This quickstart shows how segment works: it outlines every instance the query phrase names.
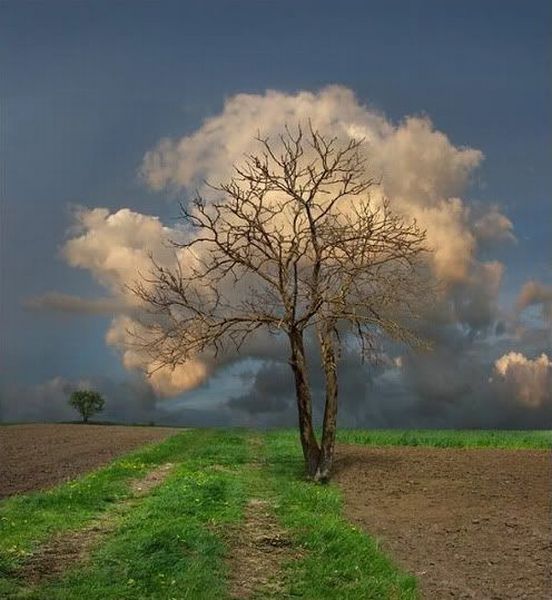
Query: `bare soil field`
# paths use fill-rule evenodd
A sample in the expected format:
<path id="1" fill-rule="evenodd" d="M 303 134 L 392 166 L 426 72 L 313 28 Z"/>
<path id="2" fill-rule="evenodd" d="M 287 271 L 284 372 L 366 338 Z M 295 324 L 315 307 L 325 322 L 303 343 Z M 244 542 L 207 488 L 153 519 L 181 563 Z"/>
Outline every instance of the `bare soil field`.
<path id="1" fill-rule="evenodd" d="M 67 424 L 30 424 L 0 426 L 0 498 L 17 493 L 23 493 L 56 485 L 109 462 L 118 456 L 150 442 L 160 441 L 181 431 L 177 429 L 156 427 L 140 427 Z"/>
<path id="2" fill-rule="evenodd" d="M 346 515 L 350 520 L 380 540 L 384 549 L 402 566 L 419 578 L 423 597 L 427 599 L 543 600 L 551 597 L 552 584 L 551 503 L 551 460 L 549 451 L 484 449 L 476 450 L 407 448 L 402 447 L 376 448 L 342 445 L 338 449 L 335 479 L 343 490 Z"/>

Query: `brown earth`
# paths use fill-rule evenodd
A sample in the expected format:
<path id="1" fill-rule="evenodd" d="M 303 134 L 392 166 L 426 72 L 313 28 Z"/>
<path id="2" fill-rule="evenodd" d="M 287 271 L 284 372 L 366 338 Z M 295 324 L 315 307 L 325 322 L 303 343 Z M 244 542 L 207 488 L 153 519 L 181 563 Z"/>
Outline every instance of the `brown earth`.
<path id="1" fill-rule="evenodd" d="M 109 462 L 119 456 L 147 443 L 160 441 L 182 430 L 157 427 L 139 427 L 68 424 L 29 424 L 0 426 L 0 498 L 17 493 L 23 493 L 56 485 Z"/>
<path id="2" fill-rule="evenodd" d="M 252 497 L 246 507 L 244 521 L 239 530 L 233 534 L 231 542 L 228 562 L 230 575 L 229 582 L 230 597 L 234 599 L 245 599 L 257 597 L 260 592 L 265 597 L 281 597 L 283 582 L 281 578 L 281 568 L 284 562 L 299 555 L 293 548 L 293 543 L 279 525 L 273 512 L 273 508 L 268 501 Z"/>
<path id="3" fill-rule="evenodd" d="M 346 516 L 353 522 L 378 538 L 389 555 L 420 580 L 423 599 L 545 600 L 552 597 L 551 488 L 550 453 L 546 451 L 481 449 L 477 450 L 403 448 L 373 448 L 341 445 L 337 452 L 335 480 L 343 490 Z"/>
<path id="4" fill-rule="evenodd" d="M 254 497 L 246 503 L 243 522 L 236 528 L 226 532 L 226 536 L 230 549 L 227 560 L 229 575 L 228 585 L 230 598 L 238 600 L 246 600 L 252 598 L 275 598 L 282 597 L 284 583 L 282 569 L 284 563 L 300 556 L 299 548 L 295 548 L 291 539 L 279 523 L 274 512 L 274 506 L 270 501 Z M 262 439 L 258 436 L 249 438 L 249 446 L 253 457 L 258 457 L 263 444 Z M 260 470 L 262 466 L 261 460 L 255 460 L 248 465 L 253 469 Z"/>

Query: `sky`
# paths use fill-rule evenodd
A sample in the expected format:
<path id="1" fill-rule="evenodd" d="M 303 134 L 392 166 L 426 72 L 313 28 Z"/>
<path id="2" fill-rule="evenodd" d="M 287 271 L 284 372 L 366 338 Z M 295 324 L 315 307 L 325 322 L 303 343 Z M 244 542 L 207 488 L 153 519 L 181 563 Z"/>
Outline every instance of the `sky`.
<path id="1" fill-rule="evenodd" d="M 342 132 L 361 131 L 373 142 L 374 164 L 384 174 L 384 191 L 398 207 L 424 220 L 440 250 L 434 267 L 449 282 L 448 316 L 429 319 L 425 329 L 436 341 L 434 353 L 421 357 L 393 347 L 388 366 L 361 365 L 353 352 L 345 354 L 340 369 L 343 408 L 340 415 L 343 425 L 405 427 L 552 427 L 551 361 L 552 278 L 550 237 L 551 205 L 552 80 L 550 76 L 552 5 L 545 1 L 324 1 L 56 1 L 0 1 L 1 240 L 0 245 L 0 420 L 71 419 L 66 403 L 70 391 L 83 385 L 97 388 L 108 397 L 106 417 L 117 420 L 199 424 L 281 425 L 294 423 L 293 392 L 285 348 L 262 339 L 255 348 L 222 364 L 197 362 L 156 381 L 143 377 L 146 359 L 128 354 L 123 331 L 129 317 L 118 289 L 133 276 L 127 249 L 138 263 L 175 227 L 179 200 L 185 201 L 203 176 L 226 176 L 225 167 L 247 150 L 256 128 L 276 132 L 283 120 L 315 115 L 319 123 Z M 313 364 L 312 380 L 316 398 L 323 397 L 321 375 Z"/>

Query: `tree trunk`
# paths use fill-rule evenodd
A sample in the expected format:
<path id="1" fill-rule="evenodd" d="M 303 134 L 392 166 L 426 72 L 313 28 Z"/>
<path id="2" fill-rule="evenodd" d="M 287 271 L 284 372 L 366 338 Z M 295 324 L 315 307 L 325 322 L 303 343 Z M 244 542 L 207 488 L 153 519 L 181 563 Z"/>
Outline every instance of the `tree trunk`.
<path id="1" fill-rule="evenodd" d="M 83 422 L 86 423 L 88 422 L 88 415 L 86 414 L 81 415 L 83 416 Z"/>
<path id="2" fill-rule="evenodd" d="M 314 477 L 317 471 L 320 457 L 320 449 L 317 442 L 313 426 L 312 417 L 312 400 L 310 388 L 308 383 L 307 366 L 304 346 L 302 332 L 295 330 L 289 334 L 291 346 L 291 354 L 290 363 L 295 377 L 296 397 L 297 401 L 300 437 L 305 461 L 306 470 L 309 477 Z"/>
<path id="3" fill-rule="evenodd" d="M 318 464 L 314 477 L 315 481 L 326 481 L 329 479 L 333 462 L 336 432 L 337 405 L 338 389 L 337 379 L 336 356 L 333 337 L 334 333 L 332 324 L 322 324 L 318 329 L 318 333 L 322 363 L 325 375 L 325 380 L 326 394 L 322 436 L 319 460 Z"/>

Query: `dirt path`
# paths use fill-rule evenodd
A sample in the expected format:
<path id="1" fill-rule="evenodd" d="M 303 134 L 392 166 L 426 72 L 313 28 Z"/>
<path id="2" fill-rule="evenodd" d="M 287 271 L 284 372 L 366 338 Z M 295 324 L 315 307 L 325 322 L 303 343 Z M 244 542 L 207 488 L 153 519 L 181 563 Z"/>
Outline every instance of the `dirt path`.
<path id="1" fill-rule="evenodd" d="M 282 569 L 284 563 L 299 555 L 299 550 L 295 548 L 292 540 L 278 522 L 272 502 L 264 498 L 266 489 L 262 482 L 261 472 L 263 464 L 261 460 L 263 441 L 260 436 L 254 435 L 248 439 L 252 461 L 246 466 L 253 471 L 253 495 L 246 504 L 243 522 L 227 536 L 230 549 L 228 556 L 229 581 L 228 582 L 230 597 L 237 600 L 257 598 L 280 598 L 284 585 Z M 263 498 L 254 496 L 260 491 Z"/>
<path id="2" fill-rule="evenodd" d="M 245 513 L 245 518 L 238 532 L 233 536 L 229 558 L 229 589 L 231 598 L 242 599 L 252 598 L 261 591 L 265 597 L 277 597 L 282 588 L 281 569 L 284 562 L 292 557 L 294 552 L 292 541 L 286 536 L 286 532 L 280 527 L 274 515 L 273 508 L 268 501 L 252 497 L 248 502 Z"/>
<path id="3" fill-rule="evenodd" d="M 20 425 L 0 426 L 0 498 L 17 493 L 23 493 L 53 486 L 107 463 L 115 458 L 149 442 L 160 441 L 182 430 L 171 428 L 57 424 L 30 424 Z"/>
<path id="4" fill-rule="evenodd" d="M 344 492 L 346 516 L 354 522 L 382 540 L 385 550 L 420 580 L 423 595 L 425 599 L 544 600 L 551 597 L 552 583 L 550 568 L 552 562 L 550 520 L 551 481 L 550 452 L 539 451 L 423 449 L 417 448 L 372 448 L 342 445 L 338 449 L 336 480 Z"/>
<path id="5" fill-rule="evenodd" d="M 59 577 L 79 563 L 85 561 L 92 549 L 98 545 L 105 536 L 116 529 L 119 525 L 123 516 L 135 505 L 138 499 L 145 496 L 166 479 L 173 466 L 170 462 L 150 470 L 143 478 L 133 480 L 131 484 L 132 497 L 115 505 L 86 526 L 76 530 L 64 532 L 49 539 L 27 558 L 17 573 L 17 577 L 29 584 L 36 585 L 47 579 L 54 579 Z"/>

